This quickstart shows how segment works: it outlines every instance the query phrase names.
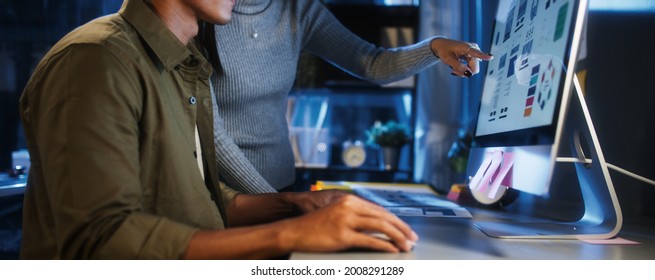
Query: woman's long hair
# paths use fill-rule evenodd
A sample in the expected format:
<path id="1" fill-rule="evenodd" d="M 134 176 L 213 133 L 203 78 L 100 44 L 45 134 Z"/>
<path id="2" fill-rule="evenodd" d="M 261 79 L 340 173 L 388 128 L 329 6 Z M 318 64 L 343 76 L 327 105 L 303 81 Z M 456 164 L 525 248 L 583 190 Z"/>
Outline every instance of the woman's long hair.
<path id="1" fill-rule="evenodd" d="M 215 28 L 214 24 L 202 21 L 199 21 L 198 26 L 199 26 L 199 30 L 195 40 L 197 48 L 199 49 L 204 56 L 210 63 L 214 69 L 215 75 L 219 74 L 222 70 L 216 46 L 215 32 Z"/>

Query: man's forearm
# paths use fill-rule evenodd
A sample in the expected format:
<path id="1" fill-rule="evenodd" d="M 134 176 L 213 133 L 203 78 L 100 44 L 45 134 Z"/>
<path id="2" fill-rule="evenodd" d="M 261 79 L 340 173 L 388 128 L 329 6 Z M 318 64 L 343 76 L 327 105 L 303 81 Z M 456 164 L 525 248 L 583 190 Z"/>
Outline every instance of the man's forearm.
<path id="1" fill-rule="evenodd" d="M 294 239 L 293 232 L 285 230 L 278 225 L 261 225 L 250 227 L 236 228 L 214 231 L 199 231 L 194 234 L 188 246 L 184 256 L 185 259 L 265 259 L 278 257 L 290 253 L 292 248 L 289 241 Z"/>
<path id="2" fill-rule="evenodd" d="M 355 247 L 390 252 L 410 251 L 411 247 L 408 241 L 416 241 L 418 237 L 405 222 L 382 207 L 352 195 L 345 195 L 331 204 L 309 212 L 304 215 L 267 224 L 244 227 L 236 227 L 223 230 L 194 232 L 183 257 L 190 259 L 260 259 L 284 256 L 292 252 L 333 252 Z M 236 211 L 228 216 L 233 217 L 245 214 L 250 220 L 238 219 L 238 223 L 247 222 L 252 223 L 263 222 L 264 218 L 278 219 L 295 215 L 294 206 L 304 203 L 307 198 L 300 193 L 281 193 L 264 195 L 237 195 L 229 207 L 229 211 Z M 383 233 L 392 238 L 391 242 L 368 235 L 366 231 Z M 327 192 L 322 195 L 331 196 L 338 193 Z"/>
<path id="3" fill-rule="evenodd" d="M 296 216 L 302 213 L 294 202 L 294 194 L 290 193 L 275 193 L 273 194 L 258 194 L 256 195 L 242 194 L 237 195 L 229 204 L 227 209 L 229 221 L 231 226 L 235 227 L 267 223 L 282 219 Z"/>

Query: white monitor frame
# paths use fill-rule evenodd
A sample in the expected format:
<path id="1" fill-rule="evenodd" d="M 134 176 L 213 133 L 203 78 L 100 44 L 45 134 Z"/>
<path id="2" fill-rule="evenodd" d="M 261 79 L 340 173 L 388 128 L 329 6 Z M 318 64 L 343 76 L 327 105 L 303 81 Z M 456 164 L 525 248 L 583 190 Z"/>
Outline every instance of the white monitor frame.
<path id="1" fill-rule="evenodd" d="M 546 238 L 565 239 L 605 239 L 613 237 L 618 233 L 622 225 L 622 214 L 606 164 L 584 98 L 582 90 L 574 73 L 587 12 L 587 0 L 575 0 L 571 2 L 578 4 L 573 34 L 568 55 L 567 69 L 562 90 L 553 143 L 528 146 L 489 146 L 472 148 L 469 158 L 467 173 L 469 177 L 469 187 L 476 200 L 484 204 L 490 204 L 499 201 L 510 187 L 541 196 L 547 195 L 554 177 L 564 164 L 574 164 L 578 180 L 575 184 L 580 188 L 584 205 L 584 214 L 575 222 L 562 222 L 550 220 L 521 218 L 516 220 L 492 221 L 477 221 L 476 226 L 486 234 L 493 237 L 508 238 L 529 238 L 542 239 Z M 570 142 L 573 158 L 562 158 L 557 156 L 566 142 Z M 583 147 L 586 140 L 590 147 Z M 591 151 L 587 156 L 583 150 Z"/>

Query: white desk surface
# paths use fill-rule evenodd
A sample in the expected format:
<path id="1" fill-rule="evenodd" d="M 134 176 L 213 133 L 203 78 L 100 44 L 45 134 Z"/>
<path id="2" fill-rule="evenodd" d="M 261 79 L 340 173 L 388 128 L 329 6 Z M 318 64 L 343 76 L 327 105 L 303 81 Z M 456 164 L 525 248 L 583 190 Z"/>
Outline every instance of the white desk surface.
<path id="1" fill-rule="evenodd" d="M 491 259 L 528 260 L 591 260 L 600 259 L 607 260 L 624 259 L 655 260 L 655 224 L 645 225 L 636 225 L 624 224 L 618 237 L 640 243 L 632 245 L 597 245 L 578 240 L 550 240 L 502 239 L 489 237 L 475 227 L 473 219 L 439 218 L 403 217 L 419 235 L 420 239 L 412 252 L 398 254 L 362 251 L 353 251 L 334 253 L 294 253 L 289 257 L 293 260 L 424 260 L 486 260 Z"/>
<path id="2" fill-rule="evenodd" d="M 19 178 L 12 178 L 7 175 L 3 173 L 0 173 L 0 197 L 10 196 L 23 194 L 25 189 L 27 179 L 25 175 Z"/>
<path id="3" fill-rule="evenodd" d="M 655 260 L 655 223 L 647 223 L 642 225 L 630 224 L 624 224 L 618 237 L 640 243 L 632 245 L 597 245 L 578 240 L 542 240 L 502 239 L 489 237 L 475 227 L 476 217 L 484 216 L 488 217 L 488 212 L 470 209 L 475 219 L 459 218 L 443 218 L 403 217 L 419 235 L 420 239 L 412 252 L 395 254 L 365 251 L 353 251 L 334 253 L 292 253 L 290 259 L 297 260 L 411 260 L 417 259 L 430 260 L 461 260 L 472 259 L 476 260 L 499 259 L 522 260 L 520 259 L 553 260 L 628 259 Z M 0 197 L 20 194 L 24 191 L 25 178 L 11 180 L 6 180 L 0 188 Z"/>

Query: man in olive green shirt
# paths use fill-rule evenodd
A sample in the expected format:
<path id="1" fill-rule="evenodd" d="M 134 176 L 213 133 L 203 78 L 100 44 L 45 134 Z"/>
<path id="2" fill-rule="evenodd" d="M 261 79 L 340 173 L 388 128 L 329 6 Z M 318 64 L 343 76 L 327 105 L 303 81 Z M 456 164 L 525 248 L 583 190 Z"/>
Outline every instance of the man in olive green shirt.
<path id="1" fill-rule="evenodd" d="M 96 258 L 100 259 L 265 258 L 282 256 L 294 251 L 333 251 L 361 247 L 393 252 L 409 250 L 408 240 L 416 240 L 417 236 L 405 223 L 382 208 L 352 196 L 334 192 L 252 195 L 238 194 L 220 182 L 215 164 L 212 105 L 208 82 L 212 69 L 191 42 L 197 33 L 199 20 L 217 24 L 226 24 L 230 18 L 234 0 L 126 0 L 118 14 L 97 19 L 71 32 L 53 47 L 37 67 L 21 98 L 20 107 L 32 163 L 25 195 L 22 258 L 47 259 Z M 367 235 L 364 231 L 383 232 L 392 238 L 392 244 Z"/>

